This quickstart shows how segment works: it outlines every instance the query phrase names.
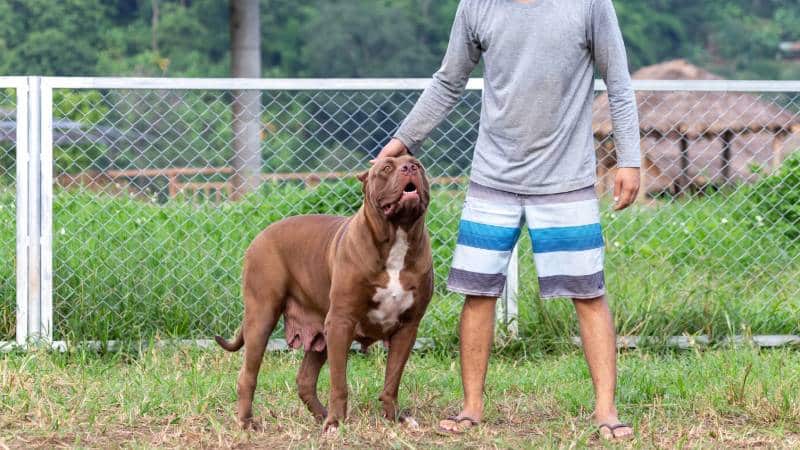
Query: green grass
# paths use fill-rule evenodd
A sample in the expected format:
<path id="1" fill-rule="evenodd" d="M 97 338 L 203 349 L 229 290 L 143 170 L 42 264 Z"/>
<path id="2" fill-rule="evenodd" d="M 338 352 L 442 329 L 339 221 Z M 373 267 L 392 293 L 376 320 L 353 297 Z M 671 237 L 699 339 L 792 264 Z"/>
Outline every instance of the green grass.
<path id="1" fill-rule="evenodd" d="M 60 339 L 147 339 L 153 337 L 208 337 L 214 334 L 232 335 L 241 318 L 240 271 L 242 254 L 252 238 L 265 226 L 290 214 L 321 213 L 351 214 L 360 202 L 360 187 L 354 183 L 326 183 L 315 189 L 271 185 L 242 202 L 217 205 L 176 200 L 165 203 L 85 192 L 56 191 L 54 203 L 54 274 L 55 338 Z M 759 212 L 746 201 L 750 193 L 746 188 L 736 192 L 715 194 L 686 201 L 656 202 L 613 214 L 605 201 L 601 207 L 607 245 L 607 286 L 620 333 L 657 336 L 706 333 L 715 338 L 733 334 L 799 334 L 800 326 L 800 241 L 758 220 Z M 435 190 L 428 220 L 434 248 L 437 292 L 419 333 L 446 347 L 453 347 L 461 297 L 447 293 L 444 284 L 455 240 L 463 193 L 459 190 Z M 515 345 L 539 349 L 562 347 L 577 330 L 569 301 L 539 301 L 528 238 L 521 240 L 520 340 Z M 14 265 L 0 266 L 0 336 L 9 339 L 14 335 Z M 9 193 L 0 198 L 0 222 L 7 225 L 0 232 L 0 251 L 8 262 L 14 259 L 13 197 Z"/>
<path id="2" fill-rule="evenodd" d="M 16 308 L 16 223 L 15 190 L 4 186 L 0 190 L 0 261 L 4 262 L 0 266 L 0 340 L 10 340 L 15 334 Z"/>
<path id="3" fill-rule="evenodd" d="M 420 421 L 421 431 L 411 431 L 381 419 L 378 398 L 386 359 L 382 351 L 351 356 L 349 370 L 350 418 L 336 437 L 320 437 L 321 428 L 297 399 L 294 383 L 300 353 L 270 353 L 264 360 L 256 393 L 255 413 L 265 426 L 261 432 L 241 432 L 234 423 L 235 381 L 242 354 L 184 349 L 164 349 L 114 354 L 33 352 L 4 355 L 0 362 L 0 447 L 179 448 L 219 447 L 300 448 L 540 448 L 585 446 L 598 443 L 589 423 L 592 405 L 591 383 L 581 354 L 575 349 L 559 355 L 530 354 L 526 358 L 495 356 L 490 364 L 485 425 L 459 438 L 436 435 L 434 426 L 441 417 L 458 411 L 461 396 L 456 353 L 442 351 L 412 354 L 401 388 L 400 403 Z M 709 351 L 672 353 L 631 352 L 620 355 L 619 401 L 622 418 L 633 423 L 638 434 L 631 446 L 673 448 L 749 447 L 796 448 L 800 443 L 800 352 L 789 349 L 765 351 L 742 347 Z M 327 370 L 323 372 L 320 388 L 324 400 L 328 387 Z"/>

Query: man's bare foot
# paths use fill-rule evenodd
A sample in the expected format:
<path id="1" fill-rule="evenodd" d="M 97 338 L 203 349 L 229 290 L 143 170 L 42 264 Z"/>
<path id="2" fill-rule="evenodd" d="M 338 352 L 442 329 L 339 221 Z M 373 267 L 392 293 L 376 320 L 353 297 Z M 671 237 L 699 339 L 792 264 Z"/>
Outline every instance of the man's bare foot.
<path id="1" fill-rule="evenodd" d="M 462 411 L 461 413 L 455 416 L 451 416 L 440 421 L 438 428 L 440 432 L 451 434 L 460 434 L 470 429 L 479 425 L 481 416 L 480 414 L 471 414 L 466 411 Z"/>

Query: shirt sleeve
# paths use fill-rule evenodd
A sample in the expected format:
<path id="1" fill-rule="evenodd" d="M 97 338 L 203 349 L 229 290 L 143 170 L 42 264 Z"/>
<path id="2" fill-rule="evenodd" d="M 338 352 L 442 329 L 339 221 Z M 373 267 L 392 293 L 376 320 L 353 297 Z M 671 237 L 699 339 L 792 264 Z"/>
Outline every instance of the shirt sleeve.
<path id="1" fill-rule="evenodd" d="M 617 154 L 618 167 L 640 167 L 641 162 L 638 115 L 635 95 L 632 87 L 624 42 L 615 11 L 611 0 L 593 0 L 591 7 L 590 37 L 592 54 L 595 64 L 606 83 Z"/>
<path id="2" fill-rule="evenodd" d="M 467 6 L 468 0 L 462 0 L 458 7 L 451 32 L 447 50 L 440 68 L 433 76 L 432 81 L 422 94 L 393 137 L 398 139 L 413 153 L 417 151 L 430 134 L 450 112 L 464 93 L 470 74 L 479 62 L 482 52 L 479 42 L 473 32 L 468 20 Z"/>

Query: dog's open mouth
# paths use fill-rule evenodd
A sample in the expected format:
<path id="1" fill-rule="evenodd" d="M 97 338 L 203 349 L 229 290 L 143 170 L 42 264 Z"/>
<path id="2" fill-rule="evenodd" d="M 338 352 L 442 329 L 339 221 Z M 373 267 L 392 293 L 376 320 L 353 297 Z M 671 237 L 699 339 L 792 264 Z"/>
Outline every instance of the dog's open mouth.
<path id="1" fill-rule="evenodd" d="M 386 204 L 381 207 L 382 210 L 386 216 L 390 216 L 397 212 L 400 207 L 401 203 L 408 200 L 419 200 L 419 193 L 416 185 L 412 182 L 408 182 L 403 188 L 400 197 L 394 202 Z"/>
<path id="2" fill-rule="evenodd" d="M 419 194 L 416 185 L 412 182 L 408 182 L 404 187 L 401 198 L 401 200 L 412 199 L 419 199 Z"/>

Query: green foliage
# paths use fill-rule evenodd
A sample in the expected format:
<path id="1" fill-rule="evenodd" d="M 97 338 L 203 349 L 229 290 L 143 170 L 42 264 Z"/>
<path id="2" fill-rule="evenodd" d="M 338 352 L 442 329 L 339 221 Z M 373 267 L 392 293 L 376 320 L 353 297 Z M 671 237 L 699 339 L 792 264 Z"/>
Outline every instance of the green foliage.
<path id="1" fill-rule="evenodd" d="M 0 74 L 26 74 L 47 75 L 80 74 L 94 73 L 99 55 L 98 49 L 104 48 L 101 30 L 107 29 L 109 23 L 107 19 L 108 11 L 101 0 L 67 0 L 55 2 L 48 0 L 3 0 L 0 4 L 0 49 L 6 49 L 0 57 Z"/>
<path id="2" fill-rule="evenodd" d="M 80 122 L 86 124 L 98 124 L 104 116 L 108 114 L 110 108 L 104 101 L 103 95 L 99 91 L 91 90 L 79 90 L 81 91 L 59 89 L 54 91 L 53 96 L 54 110 L 59 112 L 60 117 Z"/>
<path id="3" fill-rule="evenodd" d="M 269 224 L 293 214 L 323 213 L 350 215 L 360 206 L 361 185 L 353 179 L 341 182 L 325 182 L 312 189 L 290 184 L 270 184 L 237 203 L 194 203 L 178 199 L 162 203 L 134 198 L 57 190 L 54 197 L 54 289 L 56 338 L 97 339 L 130 339 L 173 336 L 198 338 L 231 334 L 241 321 L 240 279 L 241 257 L 254 236 Z M 618 215 L 609 213 L 609 205 L 602 205 L 606 242 L 606 276 L 620 334 L 659 336 L 705 333 L 717 338 L 749 331 L 758 334 L 795 334 L 800 332 L 797 313 L 800 303 L 794 294 L 800 289 L 800 273 L 792 236 L 783 233 L 786 229 L 759 224 L 758 213 L 739 207 L 751 193 L 746 188 L 731 194 L 717 194 L 687 202 L 672 202 L 657 208 L 635 207 Z M 456 345 L 456 324 L 463 297 L 445 291 L 445 282 L 454 249 L 463 191 L 434 189 L 428 219 L 435 267 L 435 295 L 419 334 L 447 347 Z M 520 243 L 521 282 L 519 296 L 521 345 L 533 345 L 544 350 L 563 346 L 567 336 L 577 333 L 573 308 L 568 301 L 539 301 L 528 237 Z M 15 295 L 12 263 L 0 268 L 0 341 L 13 337 Z M 0 256 L 14 260 L 14 192 L 6 191 L 0 198 L 0 242 Z M 796 187 L 782 207 L 796 212 Z M 797 165 L 790 163 L 795 177 Z"/>
<path id="4" fill-rule="evenodd" d="M 347 216 L 354 214 L 359 208 L 363 197 L 361 183 L 354 177 L 346 181 L 335 183 L 323 183 L 312 191 L 311 195 L 304 196 L 297 204 L 297 214 L 313 214 L 323 210 L 328 214 Z"/>
<path id="5" fill-rule="evenodd" d="M 789 239 L 796 240 L 800 235 L 800 151 L 796 151 L 783 163 L 778 172 L 763 179 L 752 188 L 752 195 L 748 197 L 753 210 L 757 212 L 762 219 L 755 221 L 754 226 L 770 226 L 782 231 Z"/>
<path id="6" fill-rule="evenodd" d="M 0 192 L 0 260 L 9 262 L 0 266 L 0 341 L 9 340 L 14 334 L 16 319 L 16 287 L 15 264 L 10 263 L 16 261 L 16 241 L 15 237 L 16 223 L 15 192 L 11 189 L 3 188 Z"/>
<path id="7" fill-rule="evenodd" d="M 356 0 L 352 1 L 324 2 L 305 28 L 306 43 L 303 49 L 303 55 L 309 71 L 316 76 L 370 77 L 391 75 L 400 77 L 413 75 L 435 66 L 441 55 L 433 55 L 429 47 L 408 41 L 415 35 L 415 11 L 409 8 L 403 8 L 389 2 L 376 2 L 372 0 Z"/>
<path id="8" fill-rule="evenodd" d="M 226 76 L 229 72 L 228 1 L 215 0 L 158 0 L 158 26 L 153 27 L 152 1 L 48 0 L 0 0 L 0 74 L 186 76 Z M 325 1 L 261 0 L 262 69 L 265 76 L 417 76 L 426 77 L 436 70 L 444 51 L 458 0 L 343 0 Z M 700 2 L 692 0 L 618 0 L 614 1 L 629 51 L 632 68 L 676 57 L 687 57 L 732 78 L 787 78 L 800 76 L 800 65 L 777 59 L 779 40 L 800 40 L 800 8 L 795 0 L 712 0 Z"/>
<path id="9" fill-rule="evenodd" d="M 75 175 L 88 170 L 100 170 L 109 168 L 111 164 L 106 156 L 106 152 L 104 146 L 98 145 L 67 145 L 55 147 L 53 155 L 54 163 L 60 173 L 65 173 Z"/>
<path id="10" fill-rule="evenodd" d="M 660 62 L 674 57 L 684 51 L 682 47 L 687 41 L 685 27 L 679 18 L 672 14 L 654 11 L 653 7 L 645 2 L 639 1 L 618 1 L 616 7 L 628 52 L 629 62 L 632 67 L 639 67 Z"/>

